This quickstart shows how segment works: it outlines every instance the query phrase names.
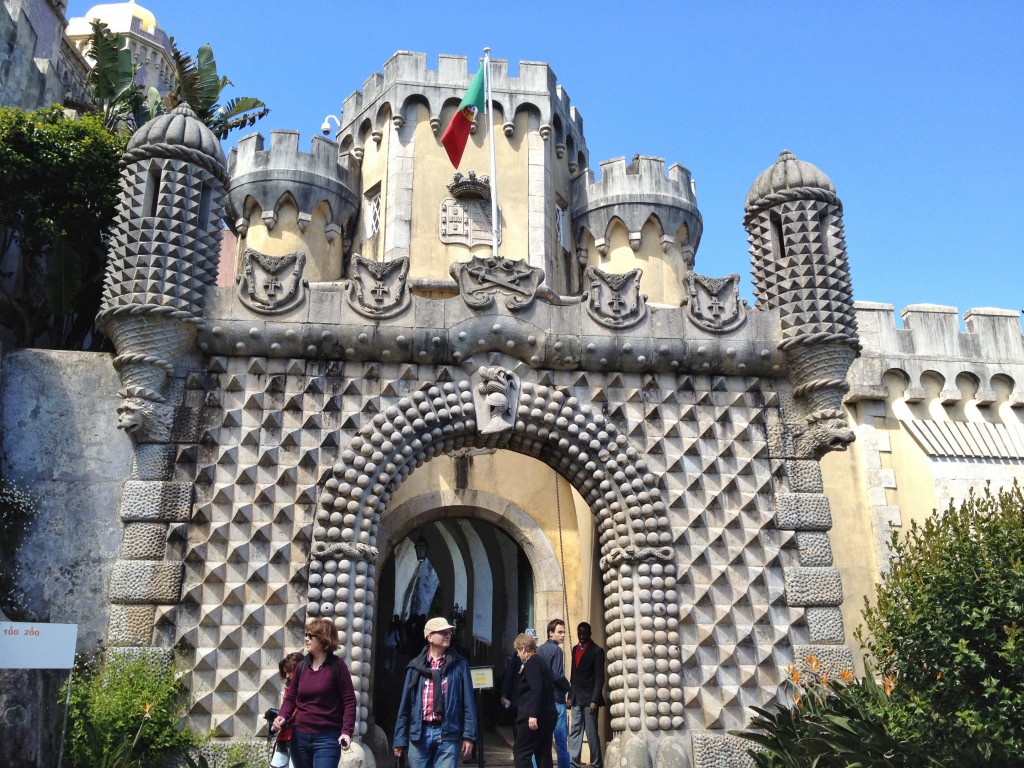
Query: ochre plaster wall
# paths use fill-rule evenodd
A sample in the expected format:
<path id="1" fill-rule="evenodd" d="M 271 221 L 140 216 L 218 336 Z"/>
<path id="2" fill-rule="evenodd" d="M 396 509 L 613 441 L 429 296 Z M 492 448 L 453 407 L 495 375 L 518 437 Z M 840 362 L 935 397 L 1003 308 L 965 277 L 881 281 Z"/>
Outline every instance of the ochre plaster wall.
<path id="1" fill-rule="evenodd" d="M 620 220 L 614 220 L 607 235 L 608 247 L 607 256 L 601 256 L 597 251 L 591 238 L 586 244 L 589 253 L 588 266 L 594 266 L 607 273 L 621 274 L 636 268 L 642 269 L 641 292 L 647 295 L 650 302 L 672 306 L 681 306 L 685 295 L 682 283 L 685 268 L 679 246 L 674 243 L 666 254 L 661 245 L 662 233 L 659 226 L 650 219 L 642 227 L 639 247 L 634 251 L 629 241 L 629 234 L 625 225 Z"/>
<path id="2" fill-rule="evenodd" d="M 383 260 L 386 231 L 386 214 L 388 199 L 388 163 L 390 142 L 397 139 L 394 135 L 394 129 L 389 114 L 381 118 L 381 140 L 379 144 L 373 140 L 368 127 L 364 136 L 361 132 L 361 141 L 364 153 L 361 165 L 361 206 L 359 214 L 359 231 L 352 233 L 353 242 L 361 245 L 357 250 L 363 257 L 378 261 Z M 379 215 L 379 225 L 376 233 L 370 238 L 366 238 L 368 215 L 367 203 L 371 190 L 375 195 L 379 190 L 381 203 Z"/>
<path id="3" fill-rule="evenodd" d="M 311 219 L 304 232 L 299 228 L 297 207 L 291 197 L 286 197 L 277 208 L 277 223 L 269 230 L 262 218 L 263 211 L 257 206 L 250 212 L 248 229 L 244 238 L 239 238 L 237 248 L 235 274 L 241 274 L 243 256 L 247 247 L 269 256 L 281 256 L 300 251 L 306 254 L 306 263 L 302 275 L 311 282 L 331 281 L 341 277 L 341 237 L 329 242 L 324 229 L 330 221 L 326 204 L 320 204 L 311 211 Z"/>
<path id="4" fill-rule="evenodd" d="M 829 534 L 833 551 L 833 563 L 841 572 L 844 599 L 842 610 L 847 645 L 853 650 L 858 676 L 864 673 L 863 659 L 859 644 L 854 637 L 854 631 L 862 622 L 861 615 L 864 597 L 873 594 L 877 576 L 877 569 L 872 522 L 867 503 L 867 494 L 862 482 L 865 460 L 862 443 L 857 442 L 846 453 L 830 453 L 821 462 L 824 488 L 831 507 L 833 526 Z"/>
<path id="5" fill-rule="evenodd" d="M 479 243 L 472 249 L 460 244 L 444 245 L 438 237 L 438 220 L 441 201 L 451 196 L 446 186 L 456 172 L 440 142 L 440 137 L 432 133 L 426 108 L 420 105 L 416 113 L 413 206 L 412 241 L 415 245 L 410 264 L 410 279 L 450 280 L 449 266 L 452 262 L 469 260 L 474 254 L 490 256 L 491 242 Z M 529 169 L 525 136 L 525 115 L 517 119 L 515 132 L 511 138 L 505 136 L 502 127 L 506 117 L 497 110 L 492 116 L 479 116 L 477 133 L 470 137 L 458 172 L 466 176 L 471 169 L 481 176 L 490 176 L 490 167 L 486 119 L 492 119 L 495 127 L 495 148 L 500 209 L 502 223 L 500 253 L 507 259 L 526 260 L 528 239 L 528 175 Z M 447 126 L 451 112 L 447 109 L 442 113 L 441 124 Z"/>

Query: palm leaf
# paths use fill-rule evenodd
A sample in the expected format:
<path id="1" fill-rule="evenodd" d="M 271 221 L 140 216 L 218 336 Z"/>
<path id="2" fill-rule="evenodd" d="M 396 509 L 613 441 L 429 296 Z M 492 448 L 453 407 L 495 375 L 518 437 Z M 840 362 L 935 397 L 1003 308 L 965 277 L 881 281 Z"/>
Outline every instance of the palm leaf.
<path id="1" fill-rule="evenodd" d="M 168 94 L 167 101 L 167 108 L 172 109 L 184 102 L 189 102 L 191 107 L 190 97 L 195 90 L 198 79 L 198 73 L 195 62 L 189 54 L 178 47 L 173 37 L 170 40 L 172 58 L 174 65 L 175 79 L 175 89 Z"/>
<path id="2" fill-rule="evenodd" d="M 135 82 L 136 69 L 132 61 L 131 53 L 125 47 L 125 37 L 114 33 L 101 21 L 93 20 L 88 56 L 96 62 L 88 75 L 87 80 L 102 114 L 105 128 L 112 131 L 123 125 L 136 127 L 144 120 L 141 88 Z"/>
<path id="3" fill-rule="evenodd" d="M 196 90 L 194 95 L 197 103 L 192 105 L 200 119 L 208 123 L 216 112 L 221 91 L 231 82 L 226 78 L 222 78 L 218 76 L 216 63 L 211 46 L 207 44 L 199 48 L 197 56 L 197 75 Z"/>

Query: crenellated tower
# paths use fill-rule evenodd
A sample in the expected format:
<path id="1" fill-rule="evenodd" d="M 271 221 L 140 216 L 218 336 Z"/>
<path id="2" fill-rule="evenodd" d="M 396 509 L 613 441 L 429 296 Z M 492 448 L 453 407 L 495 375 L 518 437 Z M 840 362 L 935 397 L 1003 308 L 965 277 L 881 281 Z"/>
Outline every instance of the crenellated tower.
<path id="1" fill-rule="evenodd" d="M 112 340 L 119 355 L 113 361 L 122 380 L 121 398 L 141 398 L 157 402 L 164 401 L 164 387 L 180 361 L 190 354 L 202 316 L 204 292 L 216 282 L 226 179 L 225 158 L 218 140 L 186 104 L 145 124 L 133 136 L 124 155 L 119 203 L 112 234 L 103 298 L 96 323 Z"/>
<path id="2" fill-rule="evenodd" d="M 830 179 L 816 167 L 783 150 L 775 164 L 760 174 L 750 189 L 746 198 L 744 223 L 751 246 L 756 310 L 778 310 L 783 338 L 779 347 L 785 354 L 795 400 L 799 404 L 804 425 L 797 427 L 797 452 L 802 458 L 818 457 L 831 450 L 843 447 L 854 440 L 841 410 L 843 393 L 849 388 L 845 377 L 860 348 L 844 239 L 841 202 Z"/>
<path id="3" fill-rule="evenodd" d="M 299 132 L 275 129 L 271 134 L 270 148 L 265 148 L 263 135 L 255 134 L 242 138 L 230 154 L 228 164 L 231 180 L 228 192 L 228 216 L 232 229 L 240 237 L 235 274 L 245 275 L 248 251 L 270 259 L 281 259 L 296 253 L 304 254 L 305 267 L 301 277 L 313 282 L 340 280 L 360 207 L 360 169 L 351 154 L 339 155 L 336 143 L 321 137 L 313 137 L 311 152 L 299 151 Z M 272 302 L 277 296 L 260 286 L 253 285 L 255 300 Z"/>
<path id="4" fill-rule="evenodd" d="M 661 158 L 637 156 L 628 165 L 623 157 L 601 162 L 599 180 L 590 168 L 574 179 L 572 218 L 578 263 L 584 267 L 595 267 L 607 273 L 623 274 L 638 268 L 643 270 L 641 289 L 654 303 L 680 307 L 686 300 L 684 282 L 686 275 L 692 270 L 703 227 L 690 172 L 680 164 L 673 164 L 665 174 L 665 161 Z"/>
<path id="5" fill-rule="evenodd" d="M 197 409 L 184 406 L 186 373 L 200 367 L 194 349 L 197 333 L 202 325 L 205 293 L 215 284 L 227 177 L 224 155 L 218 140 L 186 104 L 145 124 L 134 134 L 124 156 L 119 207 L 112 233 L 103 301 L 96 322 L 113 342 L 117 352 L 113 362 L 122 382 L 119 425 L 134 441 L 133 461 L 117 510 L 125 531 L 111 575 L 108 649 L 148 650 L 167 658 L 171 651 L 154 640 L 158 608 L 180 601 L 185 563 L 166 554 L 169 525 L 189 520 L 194 492 L 191 483 L 172 481 L 178 444 L 194 443 L 199 439 Z"/>
<path id="6" fill-rule="evenodd" d="M 448 274 L 451 264 L 491 254 L 491 214 L 488 186 L 483 184 L 484 197 L 464 180 L 489 178 L 488 133 L 494 131 L 502 256 L 543 270 L 552 289 L 569 293 L 571 275 L 577 271 L 570 235 L 571 178 L 589 163 L 581 119 L 547 63 L 520 62 L 517 76 L 510 75 L 507 60 L 491 61 L 493 106 L 490 116 L 480 115 L 459 168 L 454 170 L 439 140 L 479 65 L 463 56 L 439 56 L 437 70 L 427 68 L 426 54 L 401 51 L 344 101 L 338 139 L 341 155 L 350 155 L 361 169 L 361 227 L 353 233 L 353 251 L 374 262 L 388 262 L 409 257 L 409 278 L 436 291 L 455 291 Z"/>

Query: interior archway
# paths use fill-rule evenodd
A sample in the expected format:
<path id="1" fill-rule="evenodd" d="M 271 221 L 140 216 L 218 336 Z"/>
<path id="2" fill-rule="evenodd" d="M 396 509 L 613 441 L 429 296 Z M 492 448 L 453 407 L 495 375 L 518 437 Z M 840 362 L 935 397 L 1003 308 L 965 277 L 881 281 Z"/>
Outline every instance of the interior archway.
<path id="1" fill-rule="evenodd" d="M 480 691 L 480 726 L 488 732 L 498 723 L 500 686 L 512 641 L 520 631 L 537 625 L 537 605 L 546 605 L 554 594 L 561 600 L 563 585 L 554 550 L 542 535 L 532 517 L 516 505 L 485 493 L 468 492 L 469 499 L 457 499 L 452 491 L 421 495 L 385 514 L 382 524 L 388 530 L 387 543 L 378 560 L 379 583 L 375 613 L 381 617 L 374 640 L 375 649 L 372 676 L 372 719 L 387 735 L 392 732 L 406 663 L 423 648 L 422 627 L 428 617 L 443 616 L 456 625 L 453 642 L 473 667 L 492 668 L 496 687 Z M 387 638 L 394 627 L 397 645 L 389 652 Z"/>

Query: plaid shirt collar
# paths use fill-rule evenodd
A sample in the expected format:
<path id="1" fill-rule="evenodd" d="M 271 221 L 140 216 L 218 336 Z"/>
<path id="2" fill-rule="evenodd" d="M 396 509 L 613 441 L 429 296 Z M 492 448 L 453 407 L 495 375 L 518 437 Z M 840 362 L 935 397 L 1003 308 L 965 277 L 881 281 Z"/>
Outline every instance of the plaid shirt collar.
<path id="1" fill-rule="evenodd" d="M 434 712 L 434 687 L 432 677 L 423 675 L 422 708 L 421 712 L 423 721 L 429 723 L 437 723 L 441 722 L 441 718 L 440 714 Z M 435 670 L 441 668 L 446 658 L 446 654 L 436 659 L 428 654 L 428 658 L 430 662 L 430 669 Z M 448 685 L 448 680 L 447 675 L 442 677 L 441 683 L 443 695 L 447 695 Z"/>

